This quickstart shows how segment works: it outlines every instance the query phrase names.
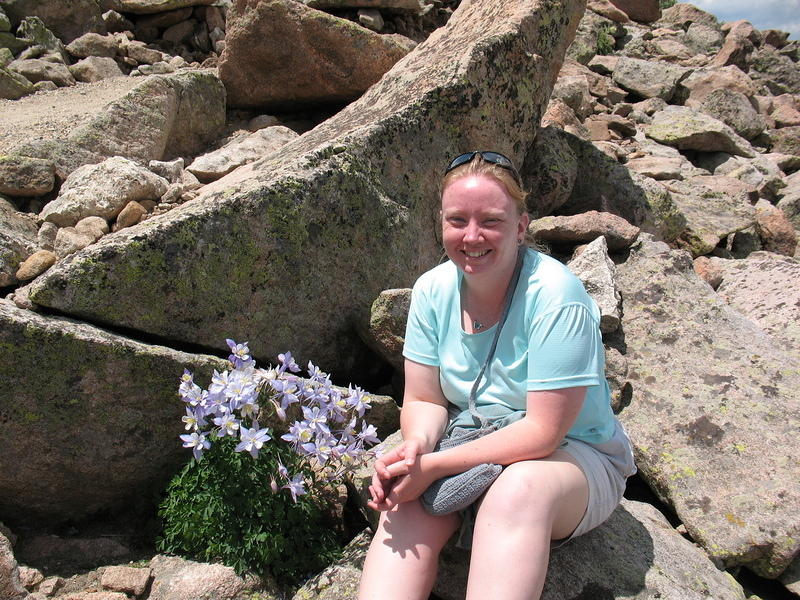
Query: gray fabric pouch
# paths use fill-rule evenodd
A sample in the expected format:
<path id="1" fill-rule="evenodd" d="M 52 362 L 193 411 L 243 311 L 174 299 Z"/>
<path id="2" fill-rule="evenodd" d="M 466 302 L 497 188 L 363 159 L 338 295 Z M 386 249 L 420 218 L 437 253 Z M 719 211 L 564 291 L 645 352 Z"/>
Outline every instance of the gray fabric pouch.
<path id="1" fill-rule="evenodd" d="M 489 463 L 483 463 L 463 472 L 442 478 L 434 482 L 424 493 L 420 498 L 422 505 L 428 513 L 438 516 L 447 514 L 461 510 L 475 502 L 497 478 L 504 468 L 500 465 Z M 477 439 L 493 431 L 493 427 L 473 429 L 454 427 L 451 432 L 440 440 L 434 451 L 445 450 Z"/>

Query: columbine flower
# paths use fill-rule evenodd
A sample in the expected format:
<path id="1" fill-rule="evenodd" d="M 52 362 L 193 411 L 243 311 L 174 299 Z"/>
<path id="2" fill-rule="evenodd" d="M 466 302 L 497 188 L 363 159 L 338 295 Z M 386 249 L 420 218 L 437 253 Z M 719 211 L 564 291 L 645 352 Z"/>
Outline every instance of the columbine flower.
<path id="1" fill-rule="evenodd" d="M 353 387 L 352 386 L 348 388 L 349 394 L 346 401 L 348 406 L 352 407 L 357 413 L 359 417 L 363 417 L 366 411 L 372 407 L 369 403 L 370 398 L 359 386 Z"/>
<path id="2" fill-rule="evenodd" d="M 248 365 L 253 363 L 250 356 L 250 352 L 246 342 L 242 344 L 238 344 L 234 341 L 230 339 L 225 339 L 231 351 L 231 355 L 229 355 L 228 360 L 237 368 Z"/>
<path id="3" fill-rule="evenodd" d="M 362 421 L 362 430 L 357 435 L 358 438 L 364 442 L 372 444 L 377 443 L 380 441 L 377 435 L 377 431 L 375 426 Z"/>
<path id="4" fill-rule="evenodd" d="M 335 445 L 334 441 L 331 437 L 325 436 L 318 436 L 316 441 L 300 445 L 306 454 L 313 455 L 319 464 L 324 466 L 331 456 Z"/>
<path id="5" fill-rule="evenodd" d="M 182 422 L 185 422 L 185 430 L 197 430 L 207 424 L 203 414 L 203 409 L 200 407 L 193 409 L 190 407 L 186 407 L 186 415 L 182 417 Z"/>
<path id="6" fill-rule="evenodd" d="M 220 373 L 214 370 L 211 383 L 209 386 L 208 390 L 210 394 L 224 394 L 227 387 L 230 374 L 229 371 L 224 371 Z"/>
<path id="7" fill-rule="evenodd" d="M 241 442 L 235 448 L 236 452 L 248 451 L 254 458 L 258 458 L 258 451 L 262 448 L 264 443 L 272 439 L 268 432 L 268 428 L 258 429 L 258 422 L 254 422 L 254 428 L 249 428 L 243 427 L 240 433 Z"/>
<path id="8" fill-rule="evenodd" d="M 291 495 L 294 502 L 298 501 L 297 500 L 297 496 L 306 494 L 305 485 L 301 474 L 296 474 L 285 486 L 284 484 L 283 489 L 288 489 Z"/>
<path id="9" fill-rule="evenodd" d="M 305 421 L 295 421 L 293 425 L 289 428 L 289 432 L 280 437 L 284 440 L 295 445 L 309 442 L 313 436 L 313 431 Z"/>
<path id="10" fill-rule="evenodd" d="M 281 373 L 288 371 L 294 372 L 298 372 L 300 369 L 299 365 L 297 364 L 292 356 L 291 352 L 287 352 L 278 355 L 278 360 L 280 364 L 277 370 Z"/>
<path id="11" fill-rule="evenodd" d="M 224 435 L 235 436 L 237 430 L 239 429 L 240 425 L 238 421 L 232 413 L 226 413 L 219 417 L 213 419 L 213 423 L 219 427 L 217 434 L 217 437 L 224 437 Z"/>
<path id="12" fill-rule="evenodd" d="M 180 435 L 180 438 L 183 442 L 183 448 L 192 448 L 194 457 L 198 462 L 202 457 L 203 451 L 210 448 L 210 443 L 206 438 L 205 434 L 196 431 L 189 434 Z"/>
<path id="13" fill-rule="evenodd" d="M 327 416 L 325 410 L 317 406 L 311 408 L 304 406 L 302 408 L 304 419 L 310 428 L 322 434 L 331 434 L 327 424 Z"/>

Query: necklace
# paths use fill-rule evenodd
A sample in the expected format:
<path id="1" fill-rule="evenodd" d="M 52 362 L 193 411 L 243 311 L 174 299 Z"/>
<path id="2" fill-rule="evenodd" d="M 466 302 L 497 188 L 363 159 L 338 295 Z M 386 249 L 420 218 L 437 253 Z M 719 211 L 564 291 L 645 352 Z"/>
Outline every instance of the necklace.
<path id="1" fill-rule="evenodd" d="M 484 328 L 484 324 L 476 320 L 473 320 L 473 329 L 476 330 L 476 331 L 481 329 Z"/>

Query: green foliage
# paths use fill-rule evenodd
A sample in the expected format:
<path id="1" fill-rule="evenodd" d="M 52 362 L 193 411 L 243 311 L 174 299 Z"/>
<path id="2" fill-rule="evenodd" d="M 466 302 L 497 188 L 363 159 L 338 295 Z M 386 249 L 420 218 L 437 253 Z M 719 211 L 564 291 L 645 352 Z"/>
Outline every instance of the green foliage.
<path id="1" fill-rule="evenodd" d="M 659 6 L 662 10 L 665 9 L 669 8 L 676 4 L 677 0 L 659 0 Z"/>
<path id="2" fill-rule="evenodd" d="M 262 576 L 269 574 L 279 583 L 290 584 L 320 570 L 335 559 L 339 551 L 339 541 L 333 527 L 326 523 L 321 509 L 322 501 L 316 492 L 321 486 L 312 484 L 310 493 L 298 497 L 296 504 L 285 492 L 273 493 L 271 483 L 280 462 L 294 472 L 302 472 L 310 482 L 314 474 L 301 466 L 298 455 L 290 448 L 281 444 L 266 444 L 256 460 L 246 453 L 233 452 L 236 440 L 226 437 L 216 442 L 200 461 L 192 460 L 172 479 L 158 513 L 163 525 L 163 535 L 157 542 L 159 551 L 186 556 L 201 561 L 218 561 L 232 567 L 240 574 L 250 572 Z"/>
<path id="3" fill-rule="evenodd" d="M 614 50 L 616 41 L 611 33 L 614 29 L 614 26 L 604 25 L 599 29 L 597 37 L 596 48 L 596 53 L 600 55 L 606 55 L 611 54 Z"/>

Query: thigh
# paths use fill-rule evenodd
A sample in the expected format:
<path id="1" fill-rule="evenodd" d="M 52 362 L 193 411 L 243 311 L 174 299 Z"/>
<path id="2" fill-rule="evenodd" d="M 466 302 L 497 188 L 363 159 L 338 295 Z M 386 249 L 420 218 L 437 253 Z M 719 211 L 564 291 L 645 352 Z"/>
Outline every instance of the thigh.
<path id="1" fill-rule="evenodd" d="M 576 459 L 565 451 L 558 449 L 551 456 L 541 459 L 522 461 L 508 465 L 484 496 L 478 510 L 478 519 L 490 516 L 496 522 L 507 520 L 516 524 L 549 528 L 551 539 L 559 539 L 569 536 L 579 524 L 587 508 L 589 499 L 589 488 L 586 476 Z"/>

